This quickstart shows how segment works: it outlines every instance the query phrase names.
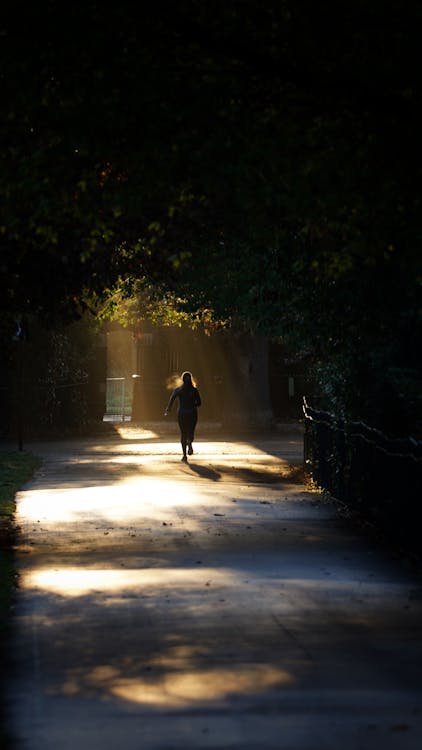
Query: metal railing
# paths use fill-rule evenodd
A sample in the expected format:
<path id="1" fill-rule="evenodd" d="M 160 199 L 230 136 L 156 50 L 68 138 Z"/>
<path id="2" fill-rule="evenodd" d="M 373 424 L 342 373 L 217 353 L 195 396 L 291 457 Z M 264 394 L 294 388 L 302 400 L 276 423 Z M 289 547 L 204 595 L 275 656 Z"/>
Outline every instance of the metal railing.
<path id="1" fill-rule="evenodd" d="M 303 411 L 305 419 L 304 450 L 305 463 L 315 483 L 330 494 L 395 536 L 397 540 L 419 548 L 419 534 L 415 520 L 421 496 L 422 480 L 422 442 L 411 438 L 393 439 L 361 422 L 346 422 L 327 412 L 313 409 L 303 398 Z"/>
<path id="2" fill-rule="evenodd" d="M 127 378 L 123 377 L 106 377 L 106 416 L 115 417 L 124 421 L 131 418 L 132 397 L 131 382 L 127 383 Z"/>

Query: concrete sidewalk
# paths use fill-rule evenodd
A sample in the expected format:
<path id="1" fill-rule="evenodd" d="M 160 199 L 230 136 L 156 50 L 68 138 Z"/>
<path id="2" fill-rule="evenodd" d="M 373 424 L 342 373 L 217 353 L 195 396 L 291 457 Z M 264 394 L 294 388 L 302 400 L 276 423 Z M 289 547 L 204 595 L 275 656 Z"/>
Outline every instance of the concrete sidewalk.
<path id="1" fill-rule="evenodd" d="M 22 532 L 16 558 L 21 579 L 14 619 L 14 672 L 9 695 L 9 719 L 18 750 L 178 750 L 226 748 L 232 750 L 420 750 L 422 743 L 422 590 L 420 575 L 304 488 L 296 479 L 302 455 L 302 437 L 295 431 L 226 441 L 207 435 L 198 440 L 189 465 L 181 464 L 177 439 L 126 425 L 117 436 L 32 446 L 45 460 L 35 479 L 18 495 L 17 520 Z"/>

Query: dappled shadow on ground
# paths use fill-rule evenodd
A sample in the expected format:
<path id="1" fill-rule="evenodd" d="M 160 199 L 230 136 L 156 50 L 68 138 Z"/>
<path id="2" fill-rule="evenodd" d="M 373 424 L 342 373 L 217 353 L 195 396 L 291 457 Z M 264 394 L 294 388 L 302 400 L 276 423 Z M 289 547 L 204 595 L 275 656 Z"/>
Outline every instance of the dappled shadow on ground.
<path id="1" fill-rule="evenodd" d="M 243 430 L 234 432 L 223 428 L 221 424 L 205 423 L 199 421 L 195 438 L 201 442 L 209 442 L 222 445 L 230 443 L 241 444 L 260 449 L 265 445 L 265 451 L 268 456 L 279 456 L 283 453 L 288 454 L 294 453 L 297 461 L 301 461 L 303 457 L 304 426 L 300 421 L 292 422 L 270 430 Z M 137 442 L 142 442 L 154 439 L 167 442 L 171 440 L 178 441 L 179 429 L 176 421 L 172 422 L 157 422 L 144 424 L 134 422 L 118 423 L 114 425 L 115 434 L 123 441 L 132 443 Z"/>
<path id="2" fill-rule="evenodd" d="M 72 698 L 99 698 L 151 710 L 172 711 L 227 708 L 241 699 L 243 707 L 268 698 L 272 691 L 295 684 L 306 669 L 301 653 L 275 651 L 268 641 L 267 647 L 259 646 L 259 635 L 253 627 L 246 628 L 240 616 L 234 612 L 231 588 L 236 586 L 236 576 L 229 570 L 206 569 L 170 569 L 143 571 L 89 571 L 84 580 L 81 571 L 57 571 L 56 576 L 46 573 L 27 581 L 27 585 L 39 585 L 41 598 L 37 626 L 38 633 L 48 628 L 49 642 L 39 637 L 40 661 L 45 665 L 61 664 L 60 672 L 53 668 L 48 694 Z M 279 636 L 279 626 L 272 622 L 273 636 Z M 238 635 L 247 631 L 248 639 Z M 253 651 L 259 648 L 260 656 Z"/>
<path id="3" fill-rule="evenodd" d="M 37 674 L 25 682 L 29 703 L 36 694 L 59 699 L 68 714 L 87 706 L 107 717 L 114 710 L 125 715 L 192 717 L 204 710 L 216 716 L 240 714 L 239 727 L 250 714 L 279 718 L 288 705 L 295 716 L 309 715 L 309 705 L 329 703 L 335 714 L 362 716 L 368 709 L 368 694 L 376 706 L 390 689 L 395 712 L 397 675 L 403 688 L 421 683 L 422 645 L 416 638 L 421 613 L 421 592 L 402 585 L 398 573 L 363 553 L 352 530 L 339 523 L 332 511 L 315 505 L 300 480 L 301 466 L 246 442 L 227 445 L 201 443 L 188 465 L 181 463 L 173 445 L 161 441 L 123 442 L 89 447 L 73 454 L 49 459 L 35 481 L 19 498 L 19 516 L 22 527 L 18 550 L 21 602 L 14 615 L 28 635 L 16 650 L 17 672 L 28 669 L 36 644 Z M 396 644 L 388 661 L 372 657 L 381 631 L 384 643 Z M 397 643 L 407 639 L 414 646 L 405 671 Z"/>
<path id="4" fill-rule="evenodd" d="M 46 450 L 47 459 L 37 476 L 44 477 L 43 484 L 45 488 L 49 482 L 51 487 L 75 487 L 78 482 L 80 487 L 109 486 L 141 477 L 169 477 L 190 480 L 196 478 L 218 482 L 240 482 L 249 484 L 297 483 L 304 483 L 306 479 L 302 460 L 289 452 L 284 445 L 277 443 L 277 452 L 268 453 L 266 443 L 257 447 L 244 442 L 233 443 L 210 441 L 202 441 L 195 445 L 195 452 L 186 465 L 180 461 L 180 447 L 177 442 L 166 442 L 150 438 L 144 440 L 90 443 L 83 445 L 73 444 L 72 449 L 61 457 Z M 48 462 L 55 467 L 53 471 L 47 466 Z"/>
<path id="5" fill-rule="evenodd" d="M 158 561 L 154 559 L 132 568 L 99 566 L 85 567 L 58 564 L 53 568 L 41 568 L 26 572 L 21 584 L 33 595 L 37 613 L 32 625 L 37 628 L 38 657 L 46 672 L 50 671 L 48 694 L 70 698 L 98 698 L 150 710 L 173 712 L 205 708 L 216 710 L 242 705 L 242 710 L 276 710 L 280 700 L 300 700 L 321 681 L 327 689 L 344 693 L 335 705 L 345 708 L 351 694 L 360 712 L 372 691 L 383 693 L 397 684 L 397 672 L 391 669 L 387 678 L 382 662 L 373 661 L 373 640 L 381 630 L 384 638 L 394 638 L 405 620 L 408 633 L 417 631 L 418 619 L 403 615 L 403 606 L 409 606 L 408 593 L 391 583 L 386 593 L 362 567 L 362 580 L 357 580 L 352 566 L 344 566 L 341 577 L 327 581 L 325 572 L 310 564 L 276 569 L 273 558 L 262 549 L 260 564 L 248 565 L 247 558 L 226 559 L 219 565 L 183 565 L 183 557 Z M 418 660 L 402 674 L 403 682 L 416 685 L 422 671 Z M 421 656 L 422 648 L 415 645 L 414 654 Z M 366 688 L 359 700 L 363 680 Z"/>
<path id="6" fill-rule="evenodd" d="M 49 486 L 54 490 L 60 483 L 60 488 L 74 488 L 76 484 L 80 487 L 110 486 L 144 477 L 165 478 L 169 471 L 175 478 L 191 480 L 196 478 L 216 482 L 225 482 L 253 484 L 300 484 L 308 481 L 302 465 L 291 465 L 284 461 L 262 460 L 258 462 L 248 459 L 226 462 L 196 459 L 183 464 L 177 459 L 161 458 L 160 462 L 141 455 L 136 461 L 128 456 L 126 460 L 112 459 L 108 456 L 87 461 L 77 459 L 60 466 L 60 477 L 55 476 L 44 482 L 44 486 Z"/>

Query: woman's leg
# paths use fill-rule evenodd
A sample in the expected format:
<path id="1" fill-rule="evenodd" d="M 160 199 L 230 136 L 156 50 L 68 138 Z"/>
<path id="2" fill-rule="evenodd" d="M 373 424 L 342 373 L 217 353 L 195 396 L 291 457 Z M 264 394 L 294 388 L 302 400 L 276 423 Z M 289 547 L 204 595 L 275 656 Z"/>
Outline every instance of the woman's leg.
<path id="1" fill-rule="evenodd" d="M 192 414 L 191 413 L 188 426 L 187 436 L 188 452 L 191 456 L 193 452 L 192 444 L 194 439 L 194 434 L 197 421 L 197 414 L 196 412 Z"/>
<path id="2" fill-rule="evenodd" d="M 186 414 L 178 414 L 178 422 L 180 430 L 180 440 L 182 448 L 183 455 L 182 460 L 186 459 L 186 451 L 188 442 L 188 438 L 187 434 L 188 428 L 186 417 Z"/>

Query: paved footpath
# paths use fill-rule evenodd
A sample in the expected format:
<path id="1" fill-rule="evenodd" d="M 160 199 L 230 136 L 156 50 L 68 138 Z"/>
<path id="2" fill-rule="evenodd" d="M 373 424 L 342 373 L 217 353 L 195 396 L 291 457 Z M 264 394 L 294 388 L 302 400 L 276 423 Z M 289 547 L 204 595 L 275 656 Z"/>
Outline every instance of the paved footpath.
<path id="1" fill-rule="evenodd" d="M 332 750 L 420 750 L 422 746 L 422 592 L 421 574 L 298 483 L 293 465 L 301 462 L 301 436 L 295 433 L 232 441 L 201 435 L 188 465 L 180 463 L 177 435 L 160 436 L 130 427 L 113 437 L 32 446 L 45 460 L 33 481 L 18 496 L 18 523 L 22 531 L 16 557 L 21 578 L 14 618 L 14 668 L 9 693 L 9 719 L 18 750 Z"/>

